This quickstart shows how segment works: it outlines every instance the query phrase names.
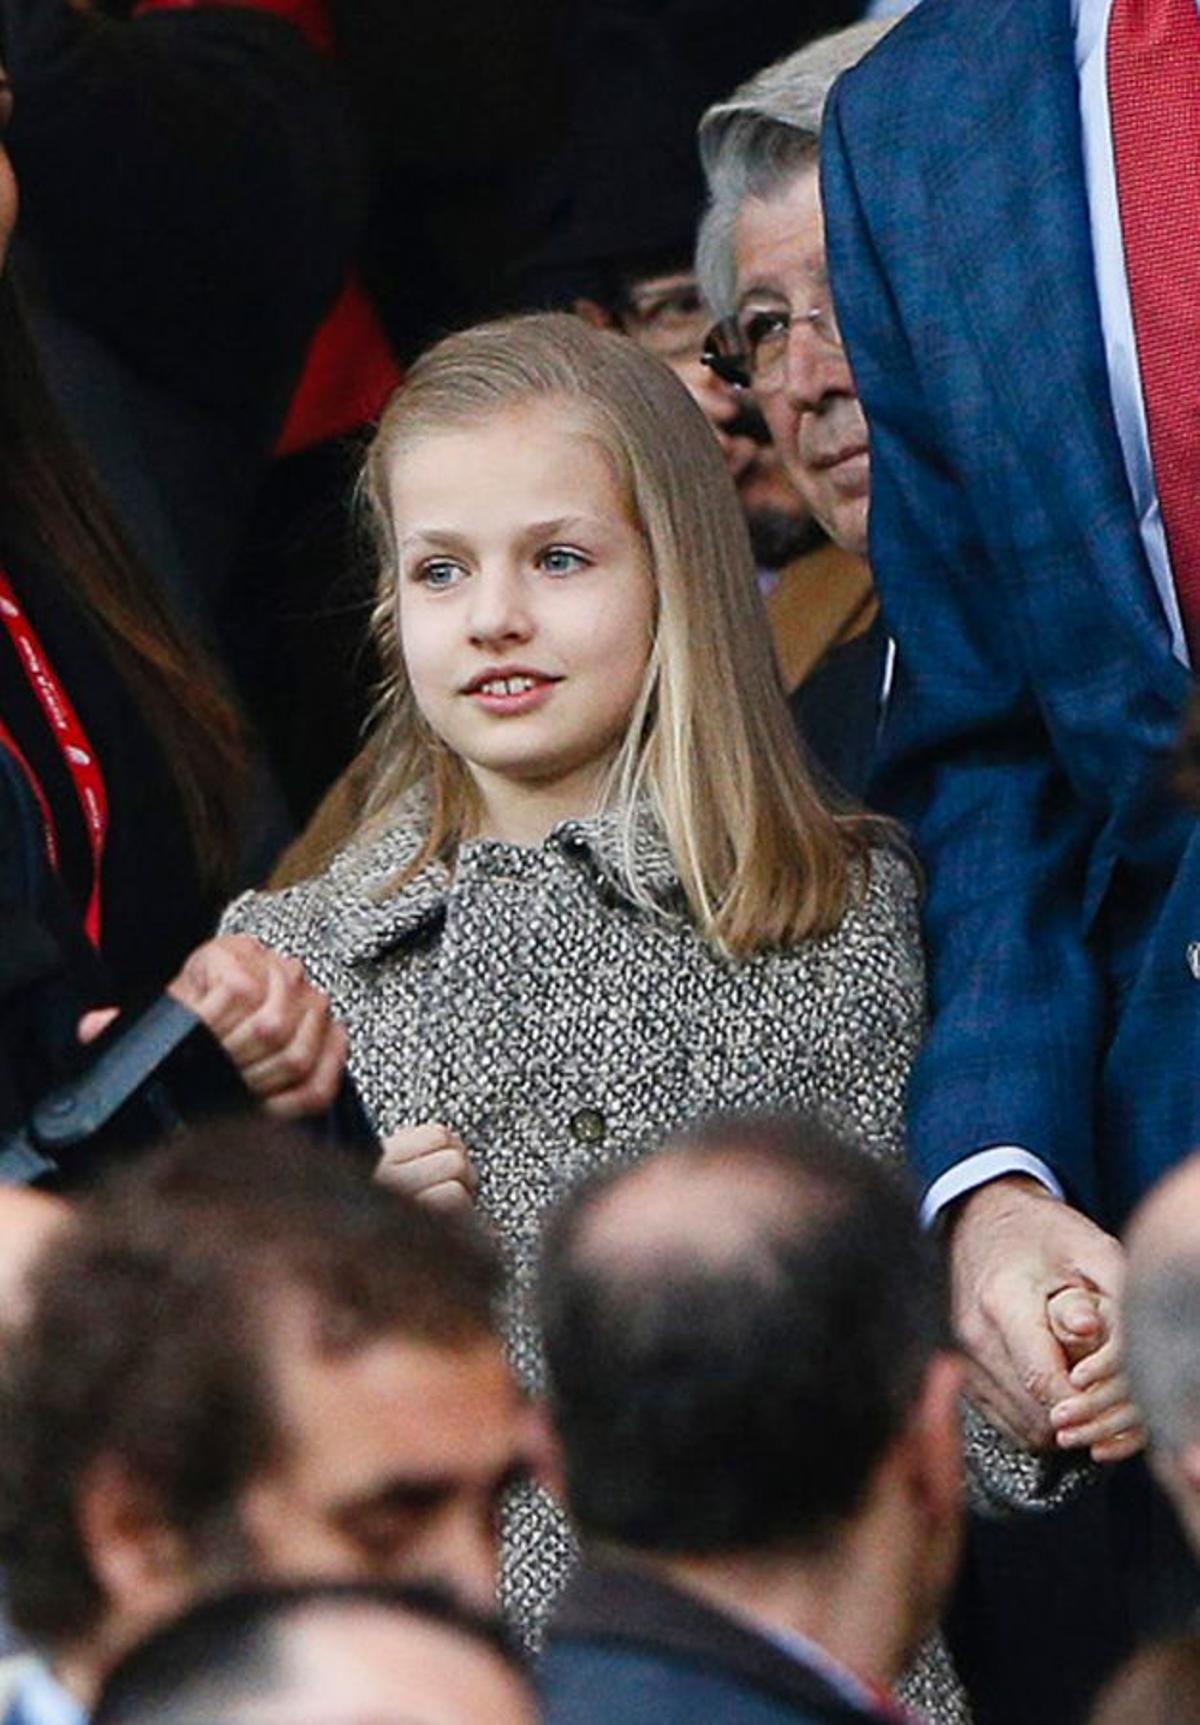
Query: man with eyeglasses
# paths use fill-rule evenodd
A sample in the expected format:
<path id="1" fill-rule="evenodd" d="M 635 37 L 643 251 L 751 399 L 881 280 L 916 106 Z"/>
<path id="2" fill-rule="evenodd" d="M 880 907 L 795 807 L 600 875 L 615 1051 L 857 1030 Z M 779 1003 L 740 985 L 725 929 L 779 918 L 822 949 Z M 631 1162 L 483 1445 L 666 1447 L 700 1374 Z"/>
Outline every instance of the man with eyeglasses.
<path id="1" fill-rule="evenodd" d="M 700 230 L 696 266 L 703 295 L 720 320 L 705 339 L 704 362 L 725 384 L 754 394 L 788 476 L 816 520 L 843 555 L 805 572 L 810 578 L 787 597 L 826 646 L 820 662 L 810 667 L 792 696 L 793 712 L 819 759 L 842 763 L 835 775 L 844 787 L 861 793 L 867 784 L 890 673 L 890 648 L 866 558 L 870 471 L 866 424 L 834 316 L 827 272 L 818 173 L 818 149 L 823 103 L 835 79 L 887 31 L 888 23 L 866 22 L 823 38 L 758 74 L 726 100 L 707 110 L 698 134 L 709 199 Z M 823 632 L 812 627 L 813 615 L 829 619 Z"/>

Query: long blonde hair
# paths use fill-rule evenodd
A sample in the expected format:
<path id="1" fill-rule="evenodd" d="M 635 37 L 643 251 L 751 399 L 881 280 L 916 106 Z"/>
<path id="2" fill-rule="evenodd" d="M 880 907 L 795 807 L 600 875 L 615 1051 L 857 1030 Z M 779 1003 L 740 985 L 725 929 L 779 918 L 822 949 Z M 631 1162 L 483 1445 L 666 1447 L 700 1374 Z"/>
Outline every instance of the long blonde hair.
<path id="1" fill-rule="evenodd" d="M 657 588 L 656 627 L 645 678 L 609 782 L 607 802 L 622 812 L 624 854 L 632 891 L 642 898 L 633 845 L 638 809 L 648 804 L 665 835 L 695 922 L 714 946 L 735 958 L 829 932 L 848 905 L 855 859 L 865 859 L 873 827 L 865 816 L 833 811 L 817 791 L 801 756 L 780 686 L 742 512 L 711 427 L 671 369 L 627 339 L 559 313 L 500 320 L 449 336 L 419 359 L 387 409 L 370 452 L 364 478 L 380 545 L 382 567 L 373 624 L 385 671 L 375 755 L 379 768 L 367 806 L 367 821 L 381 825 L 414 785 L 429 790 L 429 825 L 421 851 L 398 885 L 436 856 L 451 862 L 476 813 L 471 782 L 463 763 L 423 723 L 405 673 L 397 622 L 397 544 L 389 491 L 390 470 L 406 448 L 436 432 L 469 426 L 505 409 L 540 399 L 558 400 L 599 443 L 611 461 L 645 539 Z"/>

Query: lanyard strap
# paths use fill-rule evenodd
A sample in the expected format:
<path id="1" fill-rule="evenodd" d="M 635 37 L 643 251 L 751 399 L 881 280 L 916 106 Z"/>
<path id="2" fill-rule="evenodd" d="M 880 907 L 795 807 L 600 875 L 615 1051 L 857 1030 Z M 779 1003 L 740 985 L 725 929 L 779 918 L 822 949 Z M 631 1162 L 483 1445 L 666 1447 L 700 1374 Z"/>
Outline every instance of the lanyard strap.
<path id="1" fill-rule="evenodd" d="M 4 571 L 0 568 L 0 620 L 10 636 L 23 671 L 45 717 L 71 779 L 87 833 L 92 863 L 92 886 L 83 922 L 89 939 L 98 950 L 100 944 L 102 866 L 109 825 L 108 795 L 100 763 L 88 736 L 30 620 L 22 608 Z M 59 869 L 60 845 L 53 814 L 43 786 L 6 725 L 0 717 L 0 740 L 23 770 L 41 814 L 48 857 L 53 868 Z"/>

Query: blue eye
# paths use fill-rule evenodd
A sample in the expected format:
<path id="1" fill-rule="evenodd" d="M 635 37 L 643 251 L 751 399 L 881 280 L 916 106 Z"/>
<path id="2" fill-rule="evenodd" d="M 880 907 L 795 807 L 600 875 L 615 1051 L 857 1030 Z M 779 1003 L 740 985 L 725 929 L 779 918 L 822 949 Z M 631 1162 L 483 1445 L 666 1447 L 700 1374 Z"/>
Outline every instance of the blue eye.
<path id="1" fill-rule="evenodd" d="M 564 546 L 553 546 L 542 552 L 540 560 L 541 566 L 547 573 L 555 575 L 566 575 L 589 566 L 589 559 L 579 552 Z"/>
<path id="2" fill-rule="evenodd" d="M 434 590 L 442 590 L 454 585 L 466 573 L 461 565 L 448 559 L 430 559 L 419 566 L 414 573 L 414 579 Z"/>

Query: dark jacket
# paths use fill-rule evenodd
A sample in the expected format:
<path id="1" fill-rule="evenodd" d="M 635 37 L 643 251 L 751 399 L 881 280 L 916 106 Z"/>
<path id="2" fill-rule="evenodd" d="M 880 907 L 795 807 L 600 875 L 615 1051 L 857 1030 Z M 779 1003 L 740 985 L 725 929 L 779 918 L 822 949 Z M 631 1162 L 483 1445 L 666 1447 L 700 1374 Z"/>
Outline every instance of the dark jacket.
<path id="1" fill-rule="evenodd" d="M 538 1672 L 546 1725 L 703 1725 L 718 1720 L 725 1725 L 856 1725 L 889 1717 L 884 1711 L 861 1710 L 835 1691 L 824 1678 L 760 1634 L 686 1592 L 632 1566 L 586 1563 L 565 1591 L 552 1621 Z"/>

